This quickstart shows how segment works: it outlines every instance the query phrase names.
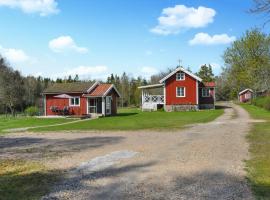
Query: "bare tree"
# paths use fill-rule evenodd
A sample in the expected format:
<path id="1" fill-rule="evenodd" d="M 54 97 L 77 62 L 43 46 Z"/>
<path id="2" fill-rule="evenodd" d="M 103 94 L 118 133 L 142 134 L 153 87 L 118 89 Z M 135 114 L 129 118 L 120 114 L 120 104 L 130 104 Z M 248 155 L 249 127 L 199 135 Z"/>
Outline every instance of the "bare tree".
<path id="1" fill-rule="evenodd" d="M 254 7 L 255 8 L 250 9 L 251 14 L 252 13 L 259 14 L 265 14 L 267 18 L 268 18 L 264 24 L 264 25 L 270 22 L 270 0 L 253 0 L 255 4 Z"/>

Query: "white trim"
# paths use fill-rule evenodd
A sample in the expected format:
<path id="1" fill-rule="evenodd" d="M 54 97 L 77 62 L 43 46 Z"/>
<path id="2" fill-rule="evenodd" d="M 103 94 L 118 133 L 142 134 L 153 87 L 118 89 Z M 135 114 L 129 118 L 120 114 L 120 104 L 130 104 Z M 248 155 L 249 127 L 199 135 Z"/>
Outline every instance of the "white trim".
<path id="1" fill-rule="evenodd" d="M 199 89 L 198 85 L 199 85 L 198 81 L 196 81 L 196 102 L 198 106 L 199 104 Z"/>
<path id="2" fill-rule="evenodd" d="M 248 91 L 252 92 L 253 94 L 253 90 L 248 88 L 244 90 L 240 92 L 239 91 L 239 95 L 240 95 Z"/>
<path id="3" fill-rule="evenodd" d="M 92 89 L 95 89 L 93 88 L 101 83 L 97 81 L 87 90 L 87 93 L 90 93 Z"/>
<path id="4" fill-rule="evenodd" d="M 178 67 L 178 68 L 169 74 L 159 81 L 161 83 L 162 83 L 176 73 L 180 71 L 181 71 L 187 74 L 200 82 L 202 82 L 202 79 L 190 72 L 181 67 Z"/>
<path id="5" fill-rule="evenodd" d="M 105 116 L 106 116 L 105 109 L 105 97 L 102 97 L 102 115 Z"/>
<path id="6" fill-rule="evenodd" d="M 185 72 L 180 71 L 182 72 L 177 72 L 176 75 L 176 81 L 184 81 L 186 76 L 185 77 Z M 183 79 L 179 79 L 177 78 L 177 74 L 183 74 L 184 76 L 184 78 Z M 180 76 L 181 78 L 181 75 Z"/>
<path id="7" fill-rule="evenodd" d="M 166 105 L 166 82 L 164 80 L 164 105 Z"/>
<path id="8" fill-rule="evenodd" d="M 164 84 L 160 83 L 162 84 L 157 84 L 142 86 L 138 87 L 138 89 L 142 89 L 151 88 L 156 88 L 164 86 Z"/>
<path id="9" fill-rule="evenodd" d="M 202 88 L 201 92 L 202 90 L 202 97 L 207 98 L 207 97 L 211 97 L 210 90 L 211 92 L 211 88 Z M 204 90 L 208 90 L 208 95 L 204 95 L 204 91 L 203 93 Z"/>
<path id="10" fill-rule="evenodd" d="M 121 97 L 120 93 L 118 91 L 114 85 L 113 83 L 103 95 L 103 97 L 107 95 L 110 91 L 111 89 L 115 89 L 115 90 L 119 97 Z"/>
<path id="11" fill-rule="evenodd" d="M 179 86 L 181 87 L 176 87 L 176 97 L 178 98 L 182 98 L 186 97 L 186 87 L 185 87 Z M 177 92 L 178 88 L 184 88 L 184 96 L 178 96 L 178 90 Z"/>
<path id="12" fill-rule="evenodd" d="M 86 103 L 87 107 L 86 105 L 87 112 L 86 110 L 87 116 L 89 113 L 89 108 L 88 110 L 89 106 L 88 98 L 89 100 L 88 96 L 86 99 L 87 101 L 87 105 Z"/>
<path id="13" fill-rule="evenodd" d="M 80 107 L 80 96 L 73 96 L 73 97 L 69 99 L 69 106 L 72 107 Z M 71 103 L 71 99 L 74 99 L 74 104 L 75 102 L 75 98 L 78 98 L 79 100 L 79 104 L 77 105 L 72 105 Z"/>

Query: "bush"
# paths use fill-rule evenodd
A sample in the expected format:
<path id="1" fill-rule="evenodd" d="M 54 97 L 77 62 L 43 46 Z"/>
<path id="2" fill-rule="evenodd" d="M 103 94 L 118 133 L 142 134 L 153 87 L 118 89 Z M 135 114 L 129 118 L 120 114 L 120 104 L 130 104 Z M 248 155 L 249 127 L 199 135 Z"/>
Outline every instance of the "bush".
<path id="1" fill-rule="evenodd" d="M 252 100 L 252 104 L 259 107 L 263 108 L 270 111 L 270 97 L 259 97 L 257 98 Z"/>
<path id="2" fill-rule="evenodd" d="M 25 109 L 25 111 L 26 115 L 31 116 L 33 116 L 38 115 L 39 111 L 39 109 L 35 106 L 31 106 Z"/>

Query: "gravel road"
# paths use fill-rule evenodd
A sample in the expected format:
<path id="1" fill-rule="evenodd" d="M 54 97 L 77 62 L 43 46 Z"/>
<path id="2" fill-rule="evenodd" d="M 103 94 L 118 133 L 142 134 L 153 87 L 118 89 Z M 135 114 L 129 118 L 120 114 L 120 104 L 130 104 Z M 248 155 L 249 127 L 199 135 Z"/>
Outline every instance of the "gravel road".
<path id="1" fill-rule="evenodd" d="M 166 132 L 150 131 L 116 132 L 97 132 L 30 134 L 12 135 L 1 138 L 0 146 L 4 146 L 0 155 L 4 157 L 29 158 L 29 152 L 25 154 L 26 149 L 34 149 L 31 157 L 45 162 L 49 168 L 66 171 L 66 175 L 63 181 L 56 185 L 52 192 L 44 197 L 43 200 L 56 199 L 91 199 L 95 200 L 144 199 L 164 199 L 168 200 L 181 199 L 239 199 L 248 200 L 253 198 L 245 178 L 244 160 L 248 158 L 248 145 L 244 137 L 249 130 L 251 121 L 247 112 L 237 105 L 226 103 L 225 113 L 214 121 L 206 124 L 197 124 L 180 131 L 170 130 Z M 101 168 L 95 167 L 93 163 L 100 159 L 104 161 L 107 158 L 118 161 Z M 126 152 L 135 152 L 133 156 L 118 159 L 116 155 Z M 92 168 L 81 173 L 78 169 L 83 163 L 87 163 Z M 22 138 L 25 143 L 15 146 L 13 141 L 21 141 Z M 49 146 L 51 152 L 44 151 Z"/>

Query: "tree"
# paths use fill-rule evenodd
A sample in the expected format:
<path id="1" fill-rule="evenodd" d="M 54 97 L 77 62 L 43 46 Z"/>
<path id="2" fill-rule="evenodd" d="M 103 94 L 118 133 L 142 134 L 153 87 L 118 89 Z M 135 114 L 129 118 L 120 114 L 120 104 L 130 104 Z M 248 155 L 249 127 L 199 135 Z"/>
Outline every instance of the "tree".
<path id="1" fill-rule="evenodd" d="M 205 65 L 202 65 L 198 73 L 195 74 L 200 77 L 201 79 L 202 77 L 203 82 L 213 82 L 215 79 L 212 69 L 212 67 L 209 63 L 208 67 L 205 63 Z"/>
<path id="2" fill-rule="evenodd" d="M 260 14 L 266 14 L 268 18 L 270 15 L 270 0 L 253 0 L 254 2 L 254 7 L 251 9 L 250 10 L 251 13 Z M 266 24 L 270 22 L 270 19 L 267 19 L 265 23 Z"/>
<path id="3" fill-rule="evenodd" d="M 0 91 L 1 101 L 4 105 L 8 107 L 12 115 L 15 116 L 16 112 L 16 108 L 21 107 L 22 109 L 23 105 L 23 96 L 25 92 L 24 91 L 24 83 L 23 78 L 19 72 L 14 70 L 8 66 L 8 65 L 2 57 L 0 57 Z"/>
<path id="4" fill-rule="evenodd" d="M 239 39 L 234 42 L 230 47 L 225 50 L 223 57 L 225 63 L 225 67 L 223 71 L 223 76 L 226 76 L 227 83 L 231 89 L 231 93 L 233 97 L 236 97 L 239 91 L 245 88 L 251 88 L 255 91 L 260 91 L 265 89 L 269 90 L 270 88 L 270 49 L 270 37 L 257 29 L 253 29 L 248 31 Z"/>

